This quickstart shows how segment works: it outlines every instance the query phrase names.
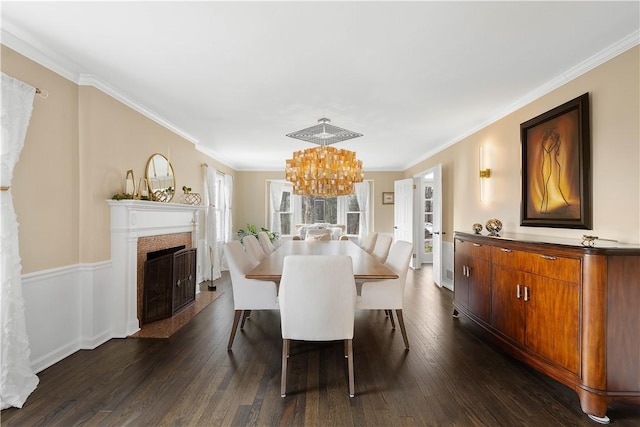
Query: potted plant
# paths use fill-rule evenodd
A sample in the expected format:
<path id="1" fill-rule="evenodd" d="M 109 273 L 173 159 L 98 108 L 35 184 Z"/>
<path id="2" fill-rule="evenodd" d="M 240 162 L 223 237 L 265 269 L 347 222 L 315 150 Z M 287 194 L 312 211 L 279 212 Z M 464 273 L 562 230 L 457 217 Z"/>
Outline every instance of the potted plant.
<path id="1" fill-rule="evenodd" d="M 238 238 L 241 242 L 244 237 L 248 235 L 252 235 L 258 238 L 258 232 L 263 230 L 267 235 L 273 244 L 279 237 L 279 233 L 270 231 L 262 226 L 259 231 L 258 227 L 252 224 L 247 224 L 246 229 L 238 229 L 237 234 Z"/>

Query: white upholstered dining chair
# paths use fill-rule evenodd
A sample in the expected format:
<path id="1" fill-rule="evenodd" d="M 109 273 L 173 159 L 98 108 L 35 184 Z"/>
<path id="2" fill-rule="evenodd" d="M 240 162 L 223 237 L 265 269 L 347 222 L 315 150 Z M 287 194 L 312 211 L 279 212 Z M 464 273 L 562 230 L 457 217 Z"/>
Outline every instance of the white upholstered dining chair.
<path id="1" fill-rule="evenodd" d="M 256 310 L 279 309 L 277 294 L 277 287 L 275 282 L 252 279 L 248 279 L 244 276 L 255 267 L 258 263 L 252 260 L 245 251 L 239 241 L 232 241 L 224 244 L 224 252 L 229 268 L 233 294 L 234 306 L 234 320 L 228 344 L 228 351 L 232 346 L 240 318 L 242 315 L 242 322 L 239 329 L 244 329 L 245 320 L 250 314 L 252 310 Z"/>
<path id="2" fill-rule="evenodd" d="M 254 235 L 247 235 L 242 238 L 242 243 L 244 246 L 246 252 L 251 259 L 259 263 L 266 257 L 266 255 L 257 239 Z"/>
<path id="3" fill-rule="evenodd" d="M 373 250 L 371 253 L 380 263 L 385 263 L 392 243 L 393 238 L 391 236 L 383 234 L 378 234 Z"/>
<path id="4" fill-rule="evenodd" d="M 291 340 L 316 341 L 326 341 L 343 340 L 348 366 L 349 396 L 354 397 L 353 350 L 352 342 L 354 331 L 354 319 L 356 299 L 356 290 L 351 257 L 344 255 L 292 255 L 285 257 L 279 291 L 279 298 L 283 344 L 282 361 L 281 396 L 286 397 L 287 368 Z"/>
<path id="5" fill-rule="evenodd" d="M 305 237 L 305 241 L 331 241 L 331 231 L 327 229 L 310 229 L 306 231 Z"/>
<path id="6" fill-rule="evenodd" d="M 266 232 L 262 231 L 258 232 L 258 238 L 264 252 L 267 256 L 274 252 L 276 248 L 274 246 Z"/>
<path id="7" fill-rule="evenodd" d="M 359 246 L 366 252 L 370 254 L 372 253 L 377 239 L 378 233 L 376 232 L 370 232 L 367 236 L 363 238 L 362 242 L 360 242 Z"/>
<path id="8" fill-rule="evenodd" d="M 356 304 L 356 309 L 382 309 L 386 310 L 391 318 L 394 329 L 396 324 L 393 321 L 393 310 L 397 311 L 396 312 L 406 349 L 410 349 L 403 316 L 403 306 L 405 282 L 413 250 L 413 245 L 405 241 L 396 241 L 390 251 L 386 261 L 384 264 L 399 276 L 397 279 L 389 279 L 362 283 L 360 295 Z"/>

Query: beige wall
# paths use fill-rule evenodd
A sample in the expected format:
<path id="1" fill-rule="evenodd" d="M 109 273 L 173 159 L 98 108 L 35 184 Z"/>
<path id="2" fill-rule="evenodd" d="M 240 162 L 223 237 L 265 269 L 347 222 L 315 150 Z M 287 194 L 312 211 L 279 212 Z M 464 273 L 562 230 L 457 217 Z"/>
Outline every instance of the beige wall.
<path id="1" fill-rule="evenodd" d="M 280 172 L 245 172 L 236 172 L 236 178 L 234 182 L 234 192 L 233 219 L 233 232 L 246 227 L 247 224 L 251 224 L 261 227 L 269 228 L 267 222 L 267 212 L 268 208 L 267 199 L 267 180 L 284 180 L 284 171 Z"/>
<path id="2" fill-rule="evenodd" d="M 503 221 L 504 230 L 518 233 L 579 238 L 586 234 L 633 243 L 640 243 L 640 90 L 640 47 L 635 47 L 535 101 L 406 171 L 404 176 L 411 176 L 439 163 L 443 166 L 443 221 L 446 240 L 452 241 L 452 230 L 471 231 L 471 225 L 476 222 L 485 223 L 487 219 L 494 217 Z M 520 226 L 520 124 L 585 93 L 590 92 L 593 193 L 593 230 L 582 230 Z M 491 194 L 489 203 L 481 204 L 479 194 L 478 159 L 480 145 L 490 146 L 493 153 L 489 183 Z"/>
<path id="3" fill-rule="evenodd" d="M 110 224 L 109 209 L 105 200 L 122 191 L 126 171 L 132 169 L 137 183 L 144 173 L 147 160 L 155 151 L 167 155 L 169 149 L 176 176 L 177 193 L 173 202 L 180 200 L 183 185 L 191 187 L 194 192 L 203 192 L 204 174 L 201 164 L 206 163 L 217 168 L 224 173 L 234 175 L 234 171 L 196 150 L 193 144 L 95 88 L 77 85 L 2 45 L 2 71 L 33 86 L 46 90 L 49 95 L 45 100 L 36 96 L 32 115 L 22 154 L 16 167 L 13 183 L 14 204 L 20 225 L 20 251 L 24 273 L 81 263 L 92 263 L 110 259 Z"/>
<path id="4" fill-rule="evenodd" d="M 2 45 L 1 56 L 1 71 L 32 86 L 47 89 L 48 98 L 35 97 L 31 118 L 23 150 L 14 171 L 12 191 L 19 228 L 19 240 L 23 273 L 78 263 L 79 254 L 78 209 L 79 204 L 78 133 L 78 89 L 76 85 L 54 73 L 46 70 Z"/>

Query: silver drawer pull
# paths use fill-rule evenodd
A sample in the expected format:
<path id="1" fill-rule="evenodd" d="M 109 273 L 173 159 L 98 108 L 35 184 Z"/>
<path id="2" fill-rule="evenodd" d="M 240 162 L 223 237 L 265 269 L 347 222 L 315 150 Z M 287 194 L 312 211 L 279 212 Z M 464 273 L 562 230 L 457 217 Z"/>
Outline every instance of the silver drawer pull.
<path id="1" fill-rule="evenodd" d="M 512 250 L 504 248 L 500 248 L 501 251 L 507 253 L 511 253 L 512 251 Z"/>
<path id="2" fill-rule="evenodd" d="M 548 260 L 556 260 L 557 258 L 552 256 L 542 255 L 539 256 L 542 258 Z"/>
<path id="3" fill-rule="evenodd" d="M 520 299 L 521 297 L 521 285 L 519 284 L 517 284 L 516 291 L 516 295 L 517 299 Z"/>
<path id="4" fill-rule="evenodd" d="M 530 299 L 530 288 L 528 287 L 524 287 L 524 301 L 529 301 Z"/>
<path id="5" fill-rule="evenodd" d="M 477 247 L 481 247 L 482 245 L 481 244 L 473 243 L 473 246 Z"/>

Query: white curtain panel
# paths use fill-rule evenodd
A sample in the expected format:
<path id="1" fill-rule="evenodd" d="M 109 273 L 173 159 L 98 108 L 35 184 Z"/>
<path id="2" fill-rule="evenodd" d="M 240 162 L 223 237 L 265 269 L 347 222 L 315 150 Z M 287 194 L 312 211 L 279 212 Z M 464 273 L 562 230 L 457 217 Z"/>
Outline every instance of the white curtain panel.
<path id="1" fill-rule="evenodd" d="M 271 222 L 270 227 L 271 231 L 281 233 L 281 227 L 280 208 L 282 200 L 284 187 L 284 182 L 272 181 L 270 183 L 270 202 Z"/>
<path id="2" fill-rule="evenodd" d="M 206 217 L 206 245 L 209 256 L 209 260 L 210 280 L 214 280 L 221 277 L 220 268 L 220 263 L 216 261 L 219 259 L 219 249 L 217 245 L 217 237 L 216 226 L 217 218 L 215 204 L 217 200 L 216 195 L 216 181 L 217 171 L 215 167 L 208 166 L 206 169 L 206 176 L 208 203 L 208 207 Z"/>
<path id="3" fill-rule="evenodd" d="M 369 229 L 368 225 L 369 221 L 368 214 L 369 216 L 369 210 L 368 206 L 370 197 L 370 184 L 367 180 L 363 182 L 355 184 L 355 192 L 357 200 L 359 205 L 360 211 L 360 226 L 359 241 L 362 242 L 365 236 L 369 235 Z"/>
<path id="4" fill-rule="evenodd" d="M 0 195 L 1 211 L 1 258 L 2 262 L 0 303 L 1 331 L 1 343 L 0 404 L 2 409 L 13 407 L 21 408 L 28 397 L 40 382 L 30 366 L 30 347 L 26 329 L 24 303 L 22 293 L 21 270 L 21 261 L 19 253 L 18 225 L 12 201 L 11 186 L 14 168 L 22 150 L 32 111 L 35 88 L 2 73 L 2 117 L 1 160 L 0 169 L 2 190 Z"/>
<path id="5" fill-rule="evenodd" d="M 226 235 L 225 242 L 232 241 L 234 236 L 233 231 L 232 212 L 233 188 L 233 177 L 225 173 L 224 179 L 225 185 L 224 184 L 225 200 L 225 225 L 224 227 Z"/>
<path id="6" fill-rule="evenodd" d="M 224 176 L 224 217 L 223 232 L 225 237 L 222 241 L 218 242 L 218 263 L 220 271 L 229 269 L 224 253 L 224 247 L 225 243 L 233 240 L 234 236 L 233 230 L 232 211 L 233 207 L 232 203 L 233 197 L 233 176 L 226 174 Z"/>

